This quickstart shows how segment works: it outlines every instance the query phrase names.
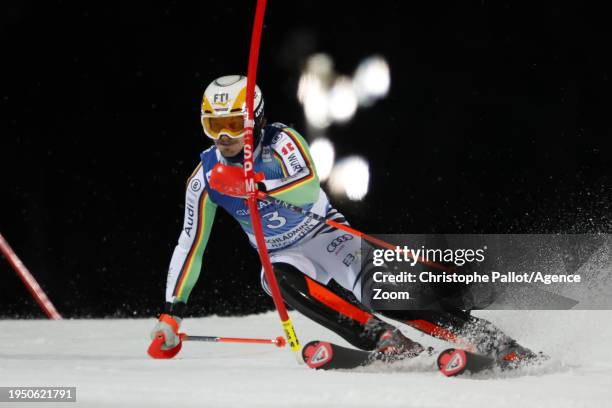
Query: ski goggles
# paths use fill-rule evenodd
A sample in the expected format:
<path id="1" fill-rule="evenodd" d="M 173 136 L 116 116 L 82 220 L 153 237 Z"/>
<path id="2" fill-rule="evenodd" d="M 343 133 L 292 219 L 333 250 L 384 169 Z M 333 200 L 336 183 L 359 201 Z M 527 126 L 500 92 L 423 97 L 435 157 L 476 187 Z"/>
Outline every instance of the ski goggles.
<path id="1" fill-rule="evenodd" d="M 222 116 L 202 116 L 201 119 L 202 125 L 205 133 L 210 139 L 217 140 L 224 134 L 231 138 L 239 138 L 244 136 L 244 117 L 241 113 L 236 115 Z"/>

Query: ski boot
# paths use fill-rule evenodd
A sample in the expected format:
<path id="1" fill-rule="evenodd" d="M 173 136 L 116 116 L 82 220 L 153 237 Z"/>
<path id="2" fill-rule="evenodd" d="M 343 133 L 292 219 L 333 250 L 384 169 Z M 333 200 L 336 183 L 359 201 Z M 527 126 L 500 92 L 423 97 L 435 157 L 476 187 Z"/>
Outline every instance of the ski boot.
<path id="1" fill-rule="evenodd" d="M 379 338 L 376 347 L 376 352 L 379 353 L 378 359 L 385 361 L 392 361 L 401 360 L 407 358 L 413 358 L 425 351 L 425 348 L 420 344 L 411 340 L 403 335 L 399 329 L 391 327 L 383 332 Z"/>
<path id="2" fill-rule="evenodd" d="M 494 356 L 502 370 L 511 369 L 515 369 L 521 367 L 540 363 L 550 358 L 542 352 L 534 353 L 533 351 L 520 345 L 515 340 L 511 340 L 497 350 Z"/>

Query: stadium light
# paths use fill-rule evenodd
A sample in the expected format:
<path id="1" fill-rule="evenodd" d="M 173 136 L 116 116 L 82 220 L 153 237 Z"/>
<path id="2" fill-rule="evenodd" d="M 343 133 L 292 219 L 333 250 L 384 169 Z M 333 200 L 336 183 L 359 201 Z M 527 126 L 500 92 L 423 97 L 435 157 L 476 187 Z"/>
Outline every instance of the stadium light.
<path id="1" fill-rule="evenodd" d="M 351 156 L 340 161 L 334 167 L 329 177 L 328 184 L 332 193 L 339 195 L 344 195 L 351 200 L 356 201 L 362 200 L 368 192 L 370 172 L 368 163 L 364 158 L 357 156 Z"/>
<path id="2" fill-rule="evenodd" d="M 333 121 L 340 122 L 340 123 L 349 121 L 355 114 L 357 107 L 357 97 L 353 88 L 351 78 L 342 76 L 337 78 L 329 94 L 329 115 Z"/>
<path id="3" fill-rule="evenodd" d="M 373 56 L 365 59 L 360 63 L 355 73 L 353 80 L 354 88 L 361 106 L 369 106 L 377 99 L 385 97 L 388 93 L 390 86 L 390 72 L 389 65 L 383 57 L 379 56 Z"/>
<path id="4" fill-rule="evenodd" d="M 325 181 L 329 176 L 332 170 L 334 164 L 335 152 L 333 145 L 327 138 L 321 137 L 313 141 L 310 147 L 310 151 L 314 161 L 320 181 Z"/>

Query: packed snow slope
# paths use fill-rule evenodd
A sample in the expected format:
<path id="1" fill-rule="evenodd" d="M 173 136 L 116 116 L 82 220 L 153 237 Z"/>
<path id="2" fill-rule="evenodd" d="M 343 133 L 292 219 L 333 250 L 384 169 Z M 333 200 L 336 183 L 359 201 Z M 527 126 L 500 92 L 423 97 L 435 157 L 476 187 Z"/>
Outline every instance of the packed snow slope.
<path id="1" fill-rule="evenodd" d="M 612 311 L 490 311 L 477 314 L 493 321 L 526 346 L 545 351 L 552 356 L 551 361 L 540 367 L 509 373 L 490 373 L 468 378 L 445 378 L 435 370 L 433 358 L 423 357 L 389 366 L 378 365 L 351 371 L 319 372 L 298 364 L 288 348 L 279 349 L 270 345 L 257 345 L 202 343 L 185 343 L 180 354 L 174 360 L 153 360 L 146 355 L 153 319 L 40 321 L 36 320 L 0 320 L 0 386 L 77 386 L 77 403 L 49 404 L 53 406 L 86 407 L 332 407 L 441 407 L 448 408 L 507 407 L 516 408 L 539 407 L 609 407 L 612 394 L 612 354 L 609 347 L 612 336 Z M 183 331 L 197 335 L 275 337 L 282 333 L 275 313 L 230 318 L 212 317 L 184 320 Z M 302 343 L 316 338 L 347 344 L 331 333 L 293 312 L 293 320 Z M 441 350 L 447 345 L 408 328 L 402 328 L 409 337 Z M 16 407 L 41 406 L 37 403 L 17 403 Z M 0 408 L 11 404 L 0 403 Z"/>

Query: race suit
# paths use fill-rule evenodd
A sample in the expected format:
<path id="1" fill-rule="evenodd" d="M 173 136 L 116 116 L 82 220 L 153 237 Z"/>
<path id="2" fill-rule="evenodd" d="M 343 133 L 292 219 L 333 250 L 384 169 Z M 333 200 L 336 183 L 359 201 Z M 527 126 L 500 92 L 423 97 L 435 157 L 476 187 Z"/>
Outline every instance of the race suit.
<path id="1" fill-rule="evenodd" d="M 258 202 L 266 244 L 272 263 L 280 262 L 292 265 L 306 275 L 323 284 L 327 284 L 331 278 L 360 298 L 359 269 L 360 239 L 350 235 L 284 207 L 266 202 Z M 167 279 L 166 303 L 186 302 L 200 274 L 203 256 L 212 227 L 217 207 L 222 207 L 237 220 L 249 239 L 252 246 L 257 247 L 246 200 L 221 194 L 209 187 L 208 180 L 213 167 L 218 163 L 233 165 L 222 156 L 214 145 L 213 146 L 201 153 L 201 161 L 187 182 L 184 223 L 182 231 L 172 257 Z M 343 216 L 331 206 L 325 193 L 320 187 L 316 170 L 306 142 L 296 131 L 280 123 L 274 123 L 263 128 L 260 140 L 254 151 L 254 172 L 263 172 L 265 189 L 269 195 L 340 223 L 346 222 Z M 262 286 L 269 292 L 262 273 Z"/>
<path id="2" fill-rule="evenodd" d="M 362 271 L 361 242 L 358 238 L 281 206 L 266 202 L 259 202 L 259 209 L 266 244 L 283 299 L 288 304 L 314 321 L 335 332 L 354 346 L 364 350 L 373 350 L 381 347 L 380 341 L 395 328 L 375 315 L 371 309 L 366 294 L 371 280 L 363 278 L 369 273 Z M 201 153 L 201 161 L 187 182 L 185 213 L 183 228 L 171 260 L 166 287 L 166 313 L 180 315 L 199 276 L 203 257 L 217 208 L 222 207 L 237 220 L 248 237 L 252 246 L 257 247 L 245 199 L 223 195 L 209 187 L 208 181 L 213 167 L 218 163 L 233 165 L 214 146 Z M 306 142 L 296 131 L 280 123 L 274 123 L 263 128 L 259 143 L 254 152 L 254 170 L 265 174 L 264 189 L 269 195 L 340 223 L 346 224 L 344 217 L 331 206 L 325 193 L 320 187 L 316 170 Z M 449 341 L 466 341 L 483 354 L 494 354 L 514 341 L 486 320 L 477 318 L 459 309 L 418 310 L 380 311 L 386 317 L 402 322 L 428 334 Z M 367 265 L 368 254 L 365 250 L 363 264 Z M 262 285 L 269 292 L 262 272 Z"/>

